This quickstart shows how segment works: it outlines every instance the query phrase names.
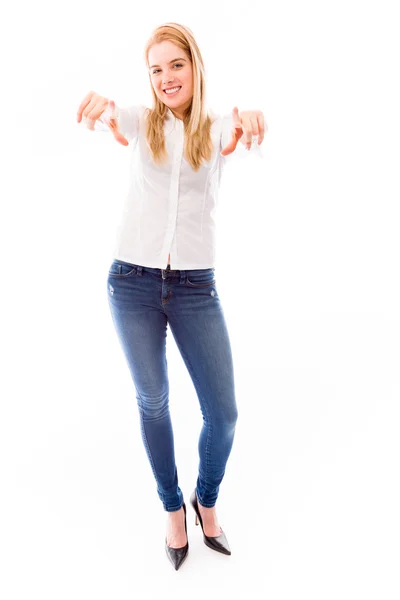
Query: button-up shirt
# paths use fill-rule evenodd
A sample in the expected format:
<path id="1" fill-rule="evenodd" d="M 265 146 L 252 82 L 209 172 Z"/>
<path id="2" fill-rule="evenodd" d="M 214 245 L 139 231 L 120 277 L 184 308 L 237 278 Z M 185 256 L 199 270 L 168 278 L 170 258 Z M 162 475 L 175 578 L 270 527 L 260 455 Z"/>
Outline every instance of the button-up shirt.
<path id="1" fill-rule="evenodd" d="M 132 153 L 130 186 L 126 196 L 121 220 L 117 230 L 113 256 L 123 261 L 153 268 L 166 268 L 170 254 L 170 269 L 203 269 L 215 266 L 216 231 L 215 214 L 222 171 L 225 164 L 233 155 L 256 154 L 262 157 L 262 152 L 255 138 L 249 152 L 240 141 L 234 152 L 224 157 L 219 153 L 231 141 L 233 118 L 231 113 L 221 116 L 209 111 L 212 121 L 211 132 L 213 151 L 210 161 L 204 162 L 198 171 L 194 171 L 184 156 L 184 123 L 168 108 L 164 123 L 165 144 L 169 160 L 161 166 L 154 163 L 147 145 L 145 133 L 145 106 L 141 104 L 125 108 L 115 107 L 120 131 L 130 144 Z M 98 120 L 95 125 L 95 131 L 110 131 L 106 125 Z"/>

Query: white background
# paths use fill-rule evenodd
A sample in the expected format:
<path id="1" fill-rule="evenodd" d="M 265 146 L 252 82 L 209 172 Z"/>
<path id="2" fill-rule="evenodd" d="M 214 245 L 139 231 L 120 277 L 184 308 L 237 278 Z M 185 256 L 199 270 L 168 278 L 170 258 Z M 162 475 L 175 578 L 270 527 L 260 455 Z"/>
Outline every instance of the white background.
<path id="1" fill-rule="evenodd" d="M 399 158 L 399 21 L 395 17 L 395 2 L 318 1 L 230 2 L 25 2 L 8 9 L 1 26 L 2 77 L 1 278 L 2 353 L 0 447 L 1 597 L 7 600 L 32 598 L 70 600 L 190 598 L 314 599 L 399 598 L 399 401 L 400 397 Z M 115 233 L 128 183 L 128 150 L 107 133 L 91 132 L 75 118 L 81 100 L 91 88 L 122 106 L 152 102 L 142 50 L 154 27 L 173 20 L 191 27 L 205 59 L 210 105 L 216 110 L 261 108 L 268 126 L 261 160 L 250 156 L 226 167 L 221 184 L 218 212 L 217 282 L 232 342 L 239 414 L 236 436 L 217 504 L 217 515 L 233 552 L 227 557 L 206 547 L 188 500 L 197 479 L 197 446 L 202 420 L 194 387 L 169 329 L 167 347 L 171 407 L 179 481 L 188 507 L 189 558 L 177 573 L 169 563 L 164 550 L 166 519 L 140 435 L 135 390 L 108 310 L 106 282 Z"/>

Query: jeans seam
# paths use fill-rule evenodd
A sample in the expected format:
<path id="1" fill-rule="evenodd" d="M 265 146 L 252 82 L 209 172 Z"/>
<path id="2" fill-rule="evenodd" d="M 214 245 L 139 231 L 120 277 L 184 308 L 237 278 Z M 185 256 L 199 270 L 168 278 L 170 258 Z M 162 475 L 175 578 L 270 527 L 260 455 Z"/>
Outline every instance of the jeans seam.
<path id="1" fill-rule="evenodd" d="M 204 478 L 207 479 L 207 475 L 209 471 L 209 441 L 211 437 L 212 431 L 212 423 L 209 417 L 208 407 L 206 402 L 204 402 L 204 406 L 208 422 L 208 430 L 207 435 L 205 452 L 206 456 L 206 467 L 205 474 Z M 192 364 L 189 358 L 183 350 L 182 346 L 178 342 L 176 338 L 174 338 L 179 348 L 181 353 L 185 356 L 188 363 L 192 371 L 193 377 L 198 384 L 198 381 L 192 366 Z M 203 499 L 199 498 L 201 505 Z M 197 388 L 196 391 L 197 393 Z"/>
<path id="2" fill-rule="evenodd" d="M 150 457 L 150 462 L 153 472 L 155 478 L 158 484 L 159 484 L 159 482 L 153 459 L 151 452 L 150 447 L 148 443 L 147 437 L 144 425 L 143 410 L 141 398 L 139 392 L 138 394 L 138 399 L 140 399 L 139 405 L 140 409 L 140 420 L 141 428 L 143 432 L 145 442 L 149 457 Z M 165 498 L 163 492 L 162 494 L 163 499 L 164 505 L 165 503 Z"/>
<path id="3" fill-rule="evenodd" d="M 206 287 L 217 284 L 215 278 L 213 281 L 205 283 L 201 283 L 199 284 L 193 283 L 188 279 L 187 278 L 186 282 L 189 286 L 197 288 L 204 287 Z"/>
<path id="4" fill-rule="evenodd" d="M 132 270 L 127 273 L 117 273 L 109 271 L 108 274 L 109 277 L 121 278 L 125 278 L 130 277 L 136 273 L 136 268 L 135 266 Z"/>

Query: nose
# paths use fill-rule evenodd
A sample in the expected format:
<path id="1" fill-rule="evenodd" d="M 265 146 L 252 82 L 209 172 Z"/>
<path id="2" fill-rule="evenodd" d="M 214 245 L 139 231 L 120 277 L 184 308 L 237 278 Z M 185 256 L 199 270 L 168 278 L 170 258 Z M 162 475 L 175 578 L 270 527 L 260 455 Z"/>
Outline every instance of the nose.
<path id="1" fill-rule="evenodd" d="M 174 81 L 175 75 L 175 74 L 172 69 L 168 69 L 164 71 L 162 78 L 162 80 L 164 84 L 168 84 Z"/>

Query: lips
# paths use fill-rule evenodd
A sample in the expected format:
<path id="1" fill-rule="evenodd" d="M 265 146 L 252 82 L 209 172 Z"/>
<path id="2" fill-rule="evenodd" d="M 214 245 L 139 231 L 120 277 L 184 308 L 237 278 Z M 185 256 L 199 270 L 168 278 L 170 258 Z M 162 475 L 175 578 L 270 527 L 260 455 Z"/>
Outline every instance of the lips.
<path id="1" fill-rule="evenodd" d="M 173 87 L 166 88 L 163 90 L 166 94 L 167 92 L 167 90 L 171 90 L 177 88 L 178 88 L 177 91 L 179 91 L 180 90 L 182 86 L 171 86 Z"/>

